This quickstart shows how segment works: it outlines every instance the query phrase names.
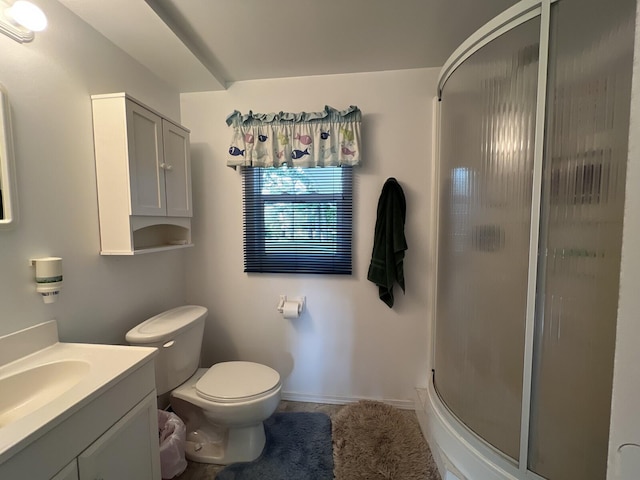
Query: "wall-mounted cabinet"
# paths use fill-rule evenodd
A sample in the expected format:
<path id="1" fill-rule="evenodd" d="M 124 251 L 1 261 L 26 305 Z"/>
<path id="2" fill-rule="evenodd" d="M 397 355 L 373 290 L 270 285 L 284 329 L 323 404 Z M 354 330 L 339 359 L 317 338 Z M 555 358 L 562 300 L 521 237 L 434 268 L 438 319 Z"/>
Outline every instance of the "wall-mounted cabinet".
<path id="1" fill-rule="evenodd" d="M 92 96 L 94 139 L 100 225 L 101 255 L 130 255 L 191 246 L 191 221 L 192 211 L 189 131 L 124 93 Z"/>

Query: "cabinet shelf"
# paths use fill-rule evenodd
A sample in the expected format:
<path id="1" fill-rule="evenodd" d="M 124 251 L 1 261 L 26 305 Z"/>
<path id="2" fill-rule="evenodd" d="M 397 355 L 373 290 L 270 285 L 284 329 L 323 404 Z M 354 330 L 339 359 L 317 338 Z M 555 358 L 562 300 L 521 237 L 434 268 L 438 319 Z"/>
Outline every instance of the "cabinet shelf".
<path id="1" fill-rule="evenodd" d="M 188 244 L 170 245 L 163 245 L 151 247 L 136 249 L 127 252 L 117 251 L 112 251 L 103 250 L 99 253 L 104 256 L 125 255 L 137 255 L 157 252 L 173 250 L 193 247 L 194 246 L 193 242 Z"/>

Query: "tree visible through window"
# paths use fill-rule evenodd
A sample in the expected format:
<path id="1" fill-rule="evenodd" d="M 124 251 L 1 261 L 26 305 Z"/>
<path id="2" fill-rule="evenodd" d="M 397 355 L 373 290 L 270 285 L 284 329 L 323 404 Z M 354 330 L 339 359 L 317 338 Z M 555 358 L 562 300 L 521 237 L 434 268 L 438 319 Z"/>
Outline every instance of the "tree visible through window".
<path id="1" fill-rule="evenodd" d="M 351 274 L 352 194 L 352 167 L 300 168 L 289 168 L 285 166 L 277 168 L 248 167 L 243 169 L 245 272 Z"/>

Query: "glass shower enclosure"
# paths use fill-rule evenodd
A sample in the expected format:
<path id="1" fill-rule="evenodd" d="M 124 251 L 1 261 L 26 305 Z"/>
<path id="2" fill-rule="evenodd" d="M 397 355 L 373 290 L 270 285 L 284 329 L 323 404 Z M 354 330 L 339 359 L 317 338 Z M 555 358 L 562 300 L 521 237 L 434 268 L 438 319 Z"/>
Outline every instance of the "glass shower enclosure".
<path id="1" fill-rule="evenodd" d="M 461 425 L 503 459 L 517 478 L 604 479 L 606 466 L 618 290 L 636 1 L 561 0 L 519 2 L 460 47 L 444 68 L 439 85 L 437 285 L 434 354 L 434 386 L 443 404 Z"/>

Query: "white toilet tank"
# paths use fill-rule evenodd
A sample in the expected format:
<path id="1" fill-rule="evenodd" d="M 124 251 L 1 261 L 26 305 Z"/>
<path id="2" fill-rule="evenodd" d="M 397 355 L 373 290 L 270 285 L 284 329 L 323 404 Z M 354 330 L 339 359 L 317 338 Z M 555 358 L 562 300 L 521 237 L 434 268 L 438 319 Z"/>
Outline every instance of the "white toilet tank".
<path id="1" fill-rule="evenodd" d="M 209 311 L 204 307 L 191 305 L 177 307 L 159 314 L 147 320 L 130 330 L 126 335 L 126 340 L 130 345 L 158 347 L 158 353 L 155 358 L 155 370 L 157 395 L 161 395 L 172 390 L 193 375 L 199 365 L 204 328 L 204 321 Z"/>

